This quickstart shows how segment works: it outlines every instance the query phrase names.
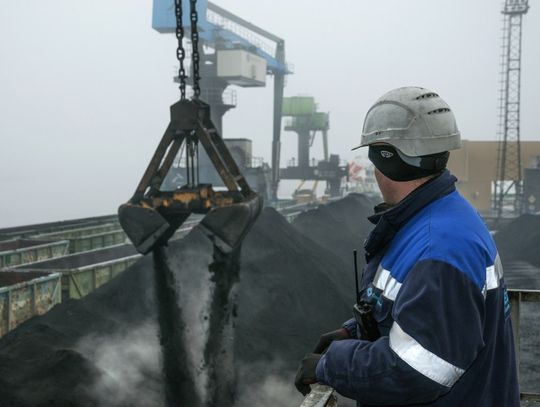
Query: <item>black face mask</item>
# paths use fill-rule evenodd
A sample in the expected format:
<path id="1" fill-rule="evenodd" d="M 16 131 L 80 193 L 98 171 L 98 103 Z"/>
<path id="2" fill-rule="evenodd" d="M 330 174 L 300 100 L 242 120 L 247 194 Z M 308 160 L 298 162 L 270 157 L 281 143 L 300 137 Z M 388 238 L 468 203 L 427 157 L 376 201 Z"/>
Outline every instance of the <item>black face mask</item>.
<path id="1" fill-rule="evenodd" d="M 400 156 L 398 152 L 393 146 L 387 145 L 370 145 L 368 155 L 370 160 L 379 171 L 387 177 L 394 181 L 409 181 L 441 173 L 446 167 L 449 156 L 449 152 L 445 152 L 411 158 L 418 160 L 418 165 L 412 165 L 404 161 Z"/>

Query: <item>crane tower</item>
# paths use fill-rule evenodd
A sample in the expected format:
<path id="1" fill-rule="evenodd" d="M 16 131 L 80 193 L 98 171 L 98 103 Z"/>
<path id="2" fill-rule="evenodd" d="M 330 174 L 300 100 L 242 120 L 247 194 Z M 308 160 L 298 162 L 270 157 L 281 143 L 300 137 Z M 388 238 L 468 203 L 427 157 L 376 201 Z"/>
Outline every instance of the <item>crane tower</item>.
<path id="1" fill-rule="evenodd" d="M 502 11 L 503 17 L 503 41 L 501 53 L 501 74 L 499 100 L 499 147 L 497 163 L 497 178 L 495 182 L 494 201 L 494 208 L 498 219 L 501 218 L 504 206 L 509 204 L 513 205 L 513 211 L 518 214 L 522 212 L 523 202 L 523 194 L 520 137 L 520 101 L 521 79 L 522 29 L 522 21 L 529 8 L 528 0 L 505 0 Z"/>

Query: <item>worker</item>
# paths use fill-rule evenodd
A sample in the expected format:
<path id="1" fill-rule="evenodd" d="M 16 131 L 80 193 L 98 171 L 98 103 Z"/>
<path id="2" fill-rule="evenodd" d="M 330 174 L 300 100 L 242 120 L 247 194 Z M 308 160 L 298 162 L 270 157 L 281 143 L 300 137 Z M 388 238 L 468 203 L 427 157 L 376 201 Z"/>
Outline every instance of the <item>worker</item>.
<path id="1" fill-rule="evenodd" d="M 450 150 L 460 149 L 460 136 L 452 110 L 436 93 L 420 87 L 405 87 L 390 91 L 379 99 L 366 114 L 360 147 L 368 147 L 369 158 L 375 167 L 375 175 L 384 200 L 369 219 L 375 226 L 364 245 L 366 260 L 359 296 L 361 305 L 356 307 L 356 320 L 347 321 L 342 328 L 321 336 L 314 353 L 307 354 L 300 365 L 295 383 L 304 396 L 311 390 L 309 385 L 318 382 L 332 387 L 343 396 L 356 400 L 359 406 L 398 406 L 402 405 L 443 406 L 519 406 L 519 394 L 509 301 L 503 277 L 503 269 L 492 237 L 476 211 L 455 189 L 456 179 L 446 168 Z"/>

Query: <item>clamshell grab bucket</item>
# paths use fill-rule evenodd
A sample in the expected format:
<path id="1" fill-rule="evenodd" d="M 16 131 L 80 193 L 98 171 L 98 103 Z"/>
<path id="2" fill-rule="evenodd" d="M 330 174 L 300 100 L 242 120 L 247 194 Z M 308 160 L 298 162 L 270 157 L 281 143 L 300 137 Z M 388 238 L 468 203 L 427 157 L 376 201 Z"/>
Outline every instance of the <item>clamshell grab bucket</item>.
<path id="1" fill-rule="evenodd" d="M 200 223 L 201 228 L 219 250 L 224 253 L 229 253 L 240 244 L 260 213 L 262 206 L 262 198 L 252 191 L 211 120 L 209 106 L 200 100 L 182 100 L 171 106 L 171 120 L 133 196 L 129 202 L 120 206 L 118 212 L 120 223 L 126 234 L 140 253 L 146 254 L 157 246 L 165 244 L 183 222 L 193 213 L 206 215 Z M 159 189 L 183 145 L 191 158 L 187 163 L 188 184 L 173 191 L 163 191 Z M 222 180 L 227 190 L 215 191 L 210 184 L 200 184 L 198 178 L 198 150 L 199 146 L 203 147 Z"/>

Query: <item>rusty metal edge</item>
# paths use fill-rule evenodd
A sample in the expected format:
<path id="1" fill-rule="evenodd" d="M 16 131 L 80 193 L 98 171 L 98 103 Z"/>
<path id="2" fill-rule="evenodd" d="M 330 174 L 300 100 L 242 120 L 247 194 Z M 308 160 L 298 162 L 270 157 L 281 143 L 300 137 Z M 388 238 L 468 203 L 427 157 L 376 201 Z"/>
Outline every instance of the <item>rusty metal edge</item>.
<path id="1" fill-rule="evenodd" d="M 44 233 L 39 233 L 31 236 L 34 238 L 39 238 L 37 237 L 50 238 L 50 237 L 54 238 L 55 235 L 59 235 L 72 233 L 81 231 L 85 231 L 102 228 L 107 228 L 109 227 L 114 228 L 109 231 L 114 230 L 121 229 L 120 224 L 116 221 L 114 222 L 110 222 L 102 224 L 92 225 L 57 231 Z M 104 233 L 105 232 L 99 232 L 95 234 Z M 89 235 L 83 235 L 86 236 L 91 236 Z M 65 239 L 67 238 L 62 238 Z M 69 238 L 72 239 L 74 238 Z"/>
<path id="2" fill-rule="evenodd" d="M 74 274 L 78 272 L 90 270 L 95 268 L 107 266 L 113 264 L 119 263 L 134 259 L 141 258 L 144 256 L 140 254 L 135 254 L 133 255 L 124 257 L 110 260 L 104 262 L 96 263 L 76 268 L 67 269 L 61 273 L 64 274 Z"/>
<path id="3" fill-rule="evenodd" d="M 0 252 L 0 256 L 7 254 L 15 253 L 19 253 L 33 250 L 38 249 L 54 246 L 59 246 L 62 244 L 69 244 L 69 240 L 63 239 L 61 240 L 51 240 L 47 243 L 44 243 L 39 245 L 31 246 L 24 248 L 17 249 L 4 251 Z M 11 239 L 14 240 L 19 240 L 17 239 Z M 31 239 L 26 239 L 29 240 L 33 240 Z M 38 240 L 40 239 L 35 239 Z"/>
<path id="4" fill-rule="evenodd" d="M 0 288 L 0 294 L 28 286 L 45 282 L 59 278 L 61 278 L 62 274 L 57 272 L 52 273 L 45 270 L 16 269 L 11 271 L 21 272 L 30 271 L 37 271 L 42 272 L 49 273 L 47 276 L 39 277 L 38 278 L 19 283 L 12 285 Z M 11 270 L 3 270 L 8 272 Z"/>

